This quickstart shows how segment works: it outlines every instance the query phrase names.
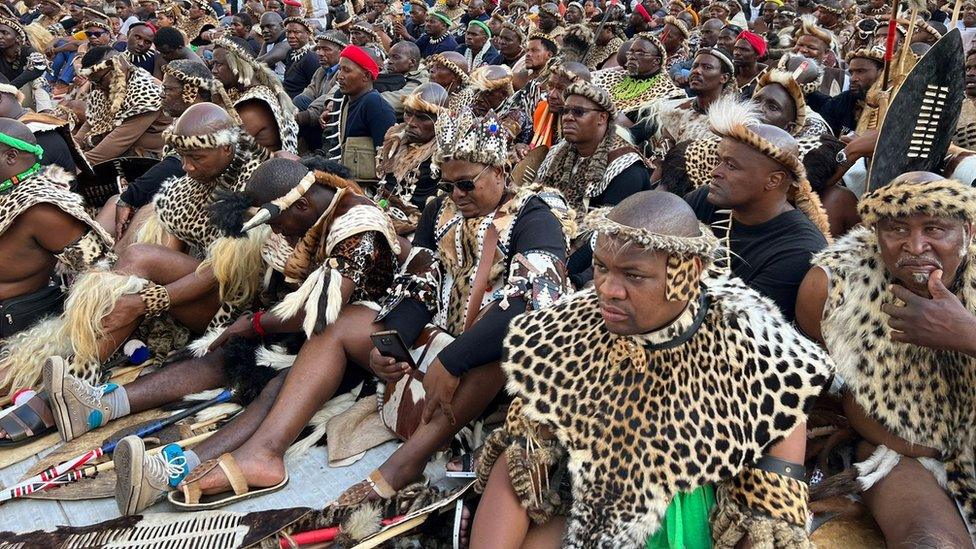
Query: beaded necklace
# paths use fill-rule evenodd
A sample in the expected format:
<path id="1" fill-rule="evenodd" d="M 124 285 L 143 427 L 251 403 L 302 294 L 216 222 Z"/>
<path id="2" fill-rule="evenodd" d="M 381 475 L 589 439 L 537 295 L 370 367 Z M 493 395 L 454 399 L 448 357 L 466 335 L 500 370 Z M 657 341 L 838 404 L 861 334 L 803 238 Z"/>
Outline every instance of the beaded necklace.
<path id="1" fill-rule="evenodd" d="M 652 78 L 645 80 L 638 80 L 629 75 L 612 87 L 611 93 L 615 101 L 620 100 L 627 101 L 639 97 L 656 84 L 661 77 L 661 73 L 659 73 Z"/>

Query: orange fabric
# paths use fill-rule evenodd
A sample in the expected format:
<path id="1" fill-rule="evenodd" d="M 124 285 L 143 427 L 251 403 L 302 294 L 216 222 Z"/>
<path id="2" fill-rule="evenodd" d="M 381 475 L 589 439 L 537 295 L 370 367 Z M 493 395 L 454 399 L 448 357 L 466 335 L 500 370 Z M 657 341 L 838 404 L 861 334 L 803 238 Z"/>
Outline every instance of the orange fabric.
<path id="1" fill-rule="evenodd" d="M 549 111 L 548 105 L 548 101 L 540 101 L 533 115 L 533 138 L 531 144 L 531 149 L 543 145 L 551 147 L 553 143 L 555 134 L 555 115 Z"/>

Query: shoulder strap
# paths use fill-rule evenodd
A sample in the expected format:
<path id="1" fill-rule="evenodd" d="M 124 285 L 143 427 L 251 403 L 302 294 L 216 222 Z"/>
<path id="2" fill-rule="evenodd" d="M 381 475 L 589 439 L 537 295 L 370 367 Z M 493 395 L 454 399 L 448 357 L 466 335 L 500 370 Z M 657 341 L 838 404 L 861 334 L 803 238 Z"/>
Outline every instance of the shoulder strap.
<path id="1" fill-rule="evenodd" d="M 469 296 L 466 312 L 464 330 L 469 329 L 476 319 L 480 311 L 480 306 L 488 285 L 488 278 L 492 267 L 494 254 L 497 247 L 499 235 L 494 223 L 489 223 L 482 247 L 481 255 Z"/>

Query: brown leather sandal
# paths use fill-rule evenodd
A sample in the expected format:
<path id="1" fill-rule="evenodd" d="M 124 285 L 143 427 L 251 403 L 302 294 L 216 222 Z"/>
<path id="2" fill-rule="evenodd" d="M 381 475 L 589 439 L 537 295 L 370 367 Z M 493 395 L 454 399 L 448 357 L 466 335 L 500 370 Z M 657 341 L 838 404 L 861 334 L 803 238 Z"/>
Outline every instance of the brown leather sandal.
<path id="1" fill-rule="evenodd" d="M 284 480 L 273 486 L 255 490 L 251 490 L 242 471 L 231 454 L 225 453 L 218 458 L 206 461 L 192 471 L 179 487 L 179 491 L 173 491 L 168 494 L 168 500 L 180 510 L 194 511 L 216 509 L 236 502 L 279 491 L 289 482 L 289 476 L 286 470 Z M 200 480 L 217 467 L 221 469 L 231 485 L 234 495 L 226 496 L 227 492 L 210 495 L 203 495 L 200 486 Z"/>
<path id="2" fill-rule="evenodd" d="M 56 428 L 53 415 L 45 399 L 43 394 L 36 394 L 26 402 L 7 410 L 0 418 L 0 429 L 6 433 L 6 437 L 0 439 L 0 448 L 18 446 L 38 439 L 43 436 L 56 431 Z"/>

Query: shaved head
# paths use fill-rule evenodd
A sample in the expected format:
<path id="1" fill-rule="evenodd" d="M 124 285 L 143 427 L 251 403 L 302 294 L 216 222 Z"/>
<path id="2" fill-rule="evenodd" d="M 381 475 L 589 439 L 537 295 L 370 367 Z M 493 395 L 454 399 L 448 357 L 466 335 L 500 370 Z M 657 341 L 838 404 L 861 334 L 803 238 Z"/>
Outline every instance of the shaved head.
<path id="1" fill-rule="evenodd" d="M 251 175 L 246 185 L 245 192 L 252 200 L 252 205 L 260 205 L 282 197 L 298 184 L 305 175 L 310 171 L 308 167 L 297 161 L 281 158 L 272 158 L 258 166 Z"/>
<path id="2" fill-rule="evenodd" d="M 567 62 L 560 65 L 565 71 L 575 75 L 582 81 L 591 82 L 591 74 L 588 68 L 580 62 Z"/>
<path id="3" fill-rule="evenodd" d="M 784 69 L 793 74 L 797 82 L 801 85 L 816 81 L 821 75 L 821 69 L 819 65 L 815 60 L 796 54 L 789 55 L 785 64 Z M 799 74 L 795 74 L 802 65 L 803 69 L 799 70 Z"/>
<path id="4" fill-rule="evenodd" d="M 35 136 L 27 126 L 16 120 L 8 118 L 0 118 L 0 132 L 31 144 L 38 144 Z"/>
<path id="5" fill-rule="evenodd" d="M 945 177 L 935 173 L 923 171 L 911 171 L 900 175 L 891 181 L 891 183 L 920 183 L 943 180 Z"/>
<path id="6" fill-rule="evenodd" d="M 228 112 L 222 108 L 212 103 L 200 103 L 189 107 L 177 121 L 174 127 L 174 133 L 185 136 L 191 136 L 208 135 L 221 130 L 234 128 L 238 125 Z"/>
<path id="7" fill-rule="evenodd" d="M 759 124 L 749 128 L 758 135 L 778 148 L 792 155 L 799 157 L 799 147 L 794 137 L 786 131 L 778 127 L 766 124 Z"/>
<path id="8" fill-rule="evenodd" d="M 610 219 L 626 226 L 643 229 L 659 234 L 682 237 L 694 237 L 700 234 L 698 219 L 689 205 L 680 197 L 672 193 L 661 191 L 642 191 L 634 194 L 625 199 L 612 209 L 609 215 Z"/>

